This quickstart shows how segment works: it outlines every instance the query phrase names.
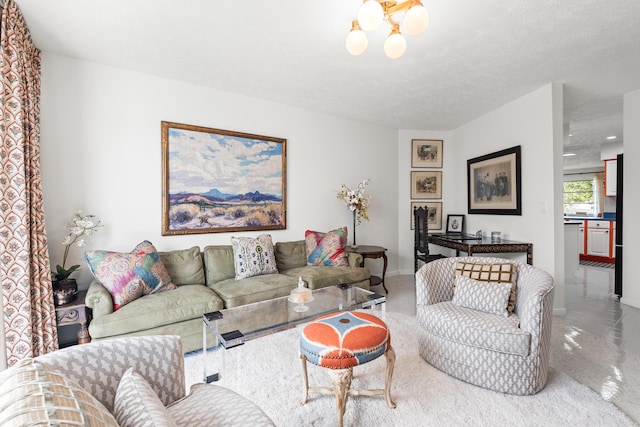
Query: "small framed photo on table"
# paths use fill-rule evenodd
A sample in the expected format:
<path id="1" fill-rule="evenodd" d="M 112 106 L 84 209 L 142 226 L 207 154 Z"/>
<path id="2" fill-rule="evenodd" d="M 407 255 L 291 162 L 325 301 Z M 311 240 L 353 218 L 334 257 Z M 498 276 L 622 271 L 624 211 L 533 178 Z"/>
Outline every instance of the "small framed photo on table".
<path id="1" fill-rule="evenodd" d="M 447 216 L 447 224 L 446 233 L 462 233 L 464 229 L 464 221 L 465 215 L 459 214 L 451 214 Z"/>

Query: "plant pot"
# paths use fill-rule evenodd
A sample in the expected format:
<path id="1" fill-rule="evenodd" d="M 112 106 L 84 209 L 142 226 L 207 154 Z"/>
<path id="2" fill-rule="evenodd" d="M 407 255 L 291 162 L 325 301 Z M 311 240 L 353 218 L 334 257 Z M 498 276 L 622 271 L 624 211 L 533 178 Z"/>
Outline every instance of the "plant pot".
<path id="1" fill-rule="evenodd" d="M 77 283 L 75 279 L 64 279 L 66 280 L 55 281 L 53 282 L 54 300 L 54 304 L 57 306 L 63 305 L 69 303 L 75 299 L 77 295 L 78 289 Z"/>

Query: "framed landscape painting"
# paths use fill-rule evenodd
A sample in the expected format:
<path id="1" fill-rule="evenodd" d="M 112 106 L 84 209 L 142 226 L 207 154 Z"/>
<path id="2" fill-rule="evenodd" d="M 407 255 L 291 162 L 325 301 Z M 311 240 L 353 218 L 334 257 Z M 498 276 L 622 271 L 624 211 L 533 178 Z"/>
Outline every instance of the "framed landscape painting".
<path id="1" fill-rule="evenodd" d="M 412 154 L 411 159 L 413 168 L 442 168 L 443 164 L 442 154 L 443 155 L 443 140 L 432 140 L 412 139 Z"/>
<path id="2" fill-rule="evenodd" d="M 162 121 L 161 125 L 162 149 L 162 235 L 168 235 L 286 229 L 286 139 L 263 136 Z"/>
<path id="3" fill-rule="evenodd" d="M 438 231 L 442 229 L 442 202 L 411 202 L 410 217 L 410 227 L 413 231 L 415 229 L 414 208 L 419 208 L 421 207 L 425 209 L 427 213 L 427 227 L 429 231 Z"/>
<path id="4" fill-rule="evenodd" d="M 517 146 L 467 160 L 468 196 L 468 214 L 477 214 L 521 215 L 521 146 Z"/>
<path id="5" fill-rule="evenodd" d="M 442 171 L 411 171 L 411 199 L 441 199 L 442 191 Z"/>

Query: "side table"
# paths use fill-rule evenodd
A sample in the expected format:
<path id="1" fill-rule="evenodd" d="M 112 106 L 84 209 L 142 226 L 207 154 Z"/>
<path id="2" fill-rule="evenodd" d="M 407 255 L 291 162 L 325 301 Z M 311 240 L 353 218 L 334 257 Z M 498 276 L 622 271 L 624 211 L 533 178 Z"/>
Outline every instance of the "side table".
<path id="1" fill-rule="evenodd" d="M 72 301 L 66 304 L 55 307 L 56 317 L 58 327 L 76 324 L 80 324 L 80 329 L 78 332 L 78 344 L 84 344 L 90 342 L 91 338 L 88 331 L 88 324 L 91 318 L 89 311 L 85 305 L 85 301 L 87 290 L 78 291 L 77 297 Z"/>
<path id="2" fill-rule="evenodd" d="M 368 258 L 371 259 L 376 259 L 383 258 L 383 266 L 382 277 L 375 276 L 371 275 L 371 286 L 382 284 L 385 291 L 388 295 L 388 291 L 385 285 L 385 278 L 388 262 L 386 254 L 387 249 L 381 246 L 361 245 L 356 248 L 348 246 L 345 249 L 346 252 L 350 252 L 360 254 L 363 258 L 361 265 L 364 268 L 364 260 Z"/>

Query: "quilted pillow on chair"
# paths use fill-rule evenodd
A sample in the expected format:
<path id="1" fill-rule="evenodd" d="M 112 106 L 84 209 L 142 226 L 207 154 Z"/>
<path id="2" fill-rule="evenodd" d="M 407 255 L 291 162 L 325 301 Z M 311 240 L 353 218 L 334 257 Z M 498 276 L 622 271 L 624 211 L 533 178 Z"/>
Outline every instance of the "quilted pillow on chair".
<path id="1" fill-rule="evenodd" d="M 508 317 L 509 313 L 507 309 L 511 290 L 511 285 L 508 281 L 503 283 L 497 282 L 484 282 L 460 275 L 457 279 L 452 303 L 456 305 L 487 313 L 505 317 Z"/>
<path id="2" fill-rule="evenodd" d="M 276 262 L 274 248 L 270 234 L 263 234 L 256 238 L 242 237 L 232 237 L 231 239 L 234 255 L 234 260 L 236 276 L 236 280 L 240 280 L 246 278 L 261 275 L 278 273 Z"/>
<path id="3" fill-rule="evenodd" d="M 516 291 L 516 274 L 517 276 L 516 266 L 512 263 L 506 263 L 490 264 L 466 262 L 457 262 L 455 275 L 467 277 L 483 282 L 509 283 L 512 285 L 509 299 L 508 312 L 512 313 L 515 307 Z M 458 278 L 456 276 L 456 285 Z"/>
<path id="4" fill-rule="evenodd" d="M 346 245 L 347 237 L 347 228 L 344 227 L 325 233 L 307 230 L 305 234 L 306 249 L 307 255 L 307 265 L 326 266 L 349 266 L 347 255 L 344 250 Z"/>
<path id="5" fill-rule="evenodd" d="M 107 251 L 85 251 L 85 258 L 93 275 L 112 295 L 115 310 L 144 295 L 171 290 L 176 287 L 163 264 L 155 247 L 148 241 L 144 241 L 136 246 L 131 253 L 123 253 Z"/>

